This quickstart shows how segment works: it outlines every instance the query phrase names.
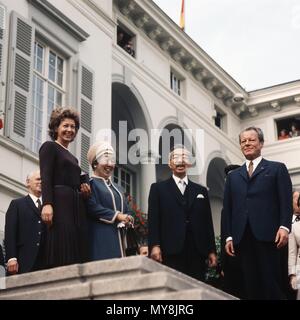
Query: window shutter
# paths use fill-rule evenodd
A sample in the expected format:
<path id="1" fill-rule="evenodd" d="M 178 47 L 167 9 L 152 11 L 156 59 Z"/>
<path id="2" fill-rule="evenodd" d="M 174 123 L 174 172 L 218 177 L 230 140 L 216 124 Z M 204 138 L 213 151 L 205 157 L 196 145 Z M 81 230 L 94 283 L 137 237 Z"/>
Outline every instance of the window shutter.
<path id="1" fill-rule="evenodd" d="M 4 31 L 6 27 L 6 9 L 0 2 L 0 77 L 1 81 L 4 81 L 3 76 L 3 69 L 4 67 L 3 62 L 4 56 L 3 58 L 4 40 Z"/>
<path id="2" fill-rule="evenodd" d="M 0 130 L 2 129 L 3 125 L 3 121 L 5 106 L 5 89 L 6 81 L 5 77 L 6 77 L 5 73 L 6 61 L 4 53 L 4 49 L 6 37 L 6 7 L 4 6 L 0 3 Z"/>
<path id="3" fill-rule="evenodd" d="M 9 129 L 8 136 L 12 139 L 26 146 L 27 133 L 29 128 L 29 113 L 31 106 L 31 96 L 32 92 L 31 88 L 32 82 L 32 60 L 34 36 L 34 28 L 27 20 L 13 11 L 11 15 L 9 54 L 10 59 L 9 70 L 9 76 L 8 113 Z"/>
<path id="4" fill-rule="evenodd" d="M 92 127 L 93 102 L 94 100 L 94 72 L 90 68 L 83 64 L 84 63 L 79 62 L 78 65 L 78 103 L 77 103 L 81 118 L 81 127 L 79 132 L 79 136 L 77 139 L 79 144 L 78 148 L 80 151 L 80 161 L 81 169 L 86 172 L 89 172 L 89 164 L 87 160 L 87 153 L 91 143 Z"/>

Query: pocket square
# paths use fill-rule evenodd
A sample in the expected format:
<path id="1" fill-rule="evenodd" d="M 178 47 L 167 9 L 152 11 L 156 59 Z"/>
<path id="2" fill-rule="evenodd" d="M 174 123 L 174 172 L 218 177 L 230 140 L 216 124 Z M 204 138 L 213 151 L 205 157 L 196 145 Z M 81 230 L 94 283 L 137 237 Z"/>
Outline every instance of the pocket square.
<path id="1" fill-rule="evenodd" d="M 202 197 L 204 200 L 204 195 L 203 194 L 199 194 L 198 193 L 197 198 L 201 199 Z"/>

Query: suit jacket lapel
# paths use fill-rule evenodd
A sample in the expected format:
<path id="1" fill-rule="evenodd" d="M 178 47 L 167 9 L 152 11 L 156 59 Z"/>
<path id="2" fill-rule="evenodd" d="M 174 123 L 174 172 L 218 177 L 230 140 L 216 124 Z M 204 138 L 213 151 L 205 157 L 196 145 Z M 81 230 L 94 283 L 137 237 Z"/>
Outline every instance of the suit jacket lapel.
<path id="1" fill-rule="evenodd" d="M 253 173 L 250 179 L 251 180 L 263 171 L 267 165 L 267 163 L 265 159 L 262 159 L 261 161 L 256 168 Z M 240 174 L 241 174 L 243 178 L 247 181 L 249 180 L 249 178 L 247 168 L 245 163 L 240 169 L 238 169 Z"/>
<path id="2" fill-rule="evenodd" d="M 27 195 L 26 198 L 25 198 L 28 205 L 35 214 L 38 215 L 39 218 L 41 213 L 35 205 L 33 201 L 29 195 Z"/>
<path id="3" fill-rule="evenodd" d="M 188 191 L 188 208 L 192 208 L 191 207 L 193 204 L 197 196 L 197 190 L 191 181 L 189 180 L 186 191 Z"/>
<path id="4" fill-rule="evenodd" d="M 168 182 L 172 195 L 175 195 L 176 200 L 181 204 L 182 204 L 182 195 L 180 191 L 173 178 L 174 177 L 171 177 Z"/>
<path id="5" fill-rule="evenodd" d="M 246 166 L 246 164 L 245 164 L 240 168 L 238 169 L 241 176 L 242 176 L 247 182 L 249 178 L 248 176 L 248 172 Z"/>
<path id="6" fill-rule="evenodd" d="M 253 173 L 251 177 L 251 180 L 257 176 L 259 174 L 264 171 L 265 167 L 266 167 L 267 163 L 265 159 L 262 159 L 260 163 L 259 163 L 257 167 Z"/>

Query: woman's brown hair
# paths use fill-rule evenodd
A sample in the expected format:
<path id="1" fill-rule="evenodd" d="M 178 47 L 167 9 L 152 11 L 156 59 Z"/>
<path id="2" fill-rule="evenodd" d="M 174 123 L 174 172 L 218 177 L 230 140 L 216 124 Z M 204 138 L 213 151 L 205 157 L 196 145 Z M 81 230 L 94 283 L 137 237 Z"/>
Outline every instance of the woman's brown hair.
<path id="1" fill-rule="evenodd" d="M 57 130 L 59 126 L 64 119 L 70 119 L 74 120 L 75 124 L 75 127 L 76 135 L 78 131 L 80 126 L 79 114 L 78 113 L 75 109 L 70 107 L 66 108 L 58 107 L 53 110 L 51 114 L 48 129 L 49 127 L 49 132 L 48 130 L 49 135 L 53 141 L 57 139 Z"/>

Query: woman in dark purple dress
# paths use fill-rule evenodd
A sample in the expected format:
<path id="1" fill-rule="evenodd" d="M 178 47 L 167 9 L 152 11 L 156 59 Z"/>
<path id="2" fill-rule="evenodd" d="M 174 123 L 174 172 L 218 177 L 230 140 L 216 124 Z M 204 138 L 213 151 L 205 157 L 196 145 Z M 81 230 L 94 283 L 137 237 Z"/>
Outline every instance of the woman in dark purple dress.
<path id="1" fill-rule="evenodd" d="M 75 138 L 79 128 L 79 117 L 77 112 L 72 109 L 57 108 L 52 112 L 49 124 L 49 135 L 53 141 L 47 141 L 41 146 L 39 154 L 40 160 L 40 167 L 42 182 L 42 192 L 43 206 L 41 214 L 43 220 L 48 226 L 46 235 L 45 258 L 45 263 L 48 268 L 55 267 L 77 263 L 85 262 L 87 257 L 86 242 L 86 227 L 85 214 L 83 210 L 81 195 L 88 196 L 90 192 L 89 184 L 80 182 L 81 169 L 78 164 L 78 160 L 68 150 L 69 145 Z"/>

